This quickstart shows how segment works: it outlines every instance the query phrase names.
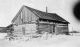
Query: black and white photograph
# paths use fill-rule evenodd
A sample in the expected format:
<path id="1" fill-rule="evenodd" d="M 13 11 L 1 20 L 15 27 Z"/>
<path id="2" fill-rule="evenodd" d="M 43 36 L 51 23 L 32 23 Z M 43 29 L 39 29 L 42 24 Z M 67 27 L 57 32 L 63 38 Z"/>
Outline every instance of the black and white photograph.
<path id="1" fill-rule="evenodd" d="M 0 0 L 0 47 L 80 47 L 80 0 Z"/>

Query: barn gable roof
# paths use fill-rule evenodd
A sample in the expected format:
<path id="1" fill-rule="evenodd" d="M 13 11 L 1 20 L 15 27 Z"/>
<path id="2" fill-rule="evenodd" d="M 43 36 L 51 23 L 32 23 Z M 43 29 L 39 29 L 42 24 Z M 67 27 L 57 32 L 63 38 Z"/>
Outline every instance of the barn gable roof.
<path id="1" fill-rule="evenodd" d="M 47 13 L 33 8 L 27 6 L 23 6 L 21 9 L 24 7 L 25 7 L 35 14 L 35 15 L 39 17 L 39 18 L 52 20 L 64 22 L 68 23 L 70 23 L 55 13 Z M 19 15 L 15 16 L 13 20 L 11 21 L 14 21 L 16 17 L 17 19 L 18 16 Z M 20 9 L 20 11 L 21 11 L 21 10 Z"/>

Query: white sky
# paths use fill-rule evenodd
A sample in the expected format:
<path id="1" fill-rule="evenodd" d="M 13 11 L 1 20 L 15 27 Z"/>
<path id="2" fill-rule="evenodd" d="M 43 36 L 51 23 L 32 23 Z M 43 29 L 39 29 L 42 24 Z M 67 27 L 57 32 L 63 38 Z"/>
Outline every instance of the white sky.
<path id="1" fill-rule="evenodd" d="M 79 1 L 77 0 L 0 0 L 0 26 L 8 26 L 11 22 L 11 21 L 13 18 L 17 13 L 23 4 L 24 5 L 29 6 L 36 9 L 43 11 L 47 10 L 45 8 L 46 4 L 48 8 L 48 12 L 55 13 L 59 14 L 59 15 L 65 19 L 70 22 L 69 29 L 72 30 L 78 30 L 79 32 L 80 28 L 79 30 L 80 25 L 79 21 L 76 20 L 72 13 L 72 9 L 75 3 Z"/>

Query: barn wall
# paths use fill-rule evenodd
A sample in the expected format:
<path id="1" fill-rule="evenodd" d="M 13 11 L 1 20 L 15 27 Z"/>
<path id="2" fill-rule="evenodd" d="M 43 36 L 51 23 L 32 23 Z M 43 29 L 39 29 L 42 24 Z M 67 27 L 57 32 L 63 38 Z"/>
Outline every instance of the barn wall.
<path id="1" fill-rule="evenodd" d="M 38 30 L 39 33 L 45 32 L 54 33 L 54 30 L 53 29 L 55 28 L 53 23 L 51 22 L 49 22 L 39 21 Z"/>
<path id="2" fill-rule="evenodd" d="M 34 33 L 37 31 L 36 28 L 36 24 L 26 24 L 22 25 L 14 26 L 14 28 L 13 35 L 15 36 L 22 37 L 20 36 L 25 36 L 29 34 Z"/>
<path id="3" fill-rule="evenodd" d="M 12 23 L 15 24 L 20 25 L 24 23 L 36 22 L 36 21 L 38 18 L 35 14 L 28 9 L 24 7 L 23 8 L 22 10 L 17 13 L 20 13 L 15 16 L 17 16 L 15 21 Z"/>
<path id="4" fill-rule="evenodd" d="M 27 34 L 28 33 L 34 33 L 36 30 L 36 23 L 35 25 L 37 18 L 38 20 L 38 17 L 28 9 L 24 7 L 21 11 L 22 12 L 19 12 L 17 19 L 13 22 L 14 26 L 14 28 L 13 35 L 16 36 L 22 36 Z"/>
<path id="5" fill-rule="evenodd" d="M 14 25 L 13 37 L 14 36 L 18 36 L 19 37 L 23 36 L 22 27 L 24 25 L 20 25 L 18 26 Z"/>
<path id="6" fill-rule="evenodd" d="M 36 22 L 36 21 L 38 18 L 35 14 L 28 9 L 24 7 L 24 8 L 21 13 L 21 14 L 23 21 L 23 22 L 27 23 L 30 22 L 28 23 L 32 22 Z"/>
<path id="7" fill-rule="evenodd" d="M 56 34 L 67 34 L 68 32 L 68 25 L 66 24 L 56 24 L 55 31 Z"/>
<path id="8" fill-rule="evenodd" d="M 22 24 L 22 19 L 21 21 L 20 13 L 17 18 L 12 24 L 14 24 L 18 25 Z"/>
<path id="9" fill-rule="evenodd" d="M 37 25 L 35 24 L 26 24 L 25 27 L 25 33 L 35 33 L 37 30 Z"/>

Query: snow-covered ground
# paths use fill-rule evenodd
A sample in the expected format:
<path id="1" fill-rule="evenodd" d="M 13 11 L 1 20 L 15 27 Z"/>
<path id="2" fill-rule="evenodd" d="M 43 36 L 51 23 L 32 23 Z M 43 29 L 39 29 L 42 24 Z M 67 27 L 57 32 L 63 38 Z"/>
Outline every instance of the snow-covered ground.
<path id="1" fill-rule="evenodd" d="M 4 39 L 4 37 L 8 34 L 6 33 L 0 33 L 0 39 Z"/>
<path id="2" fill-rule="evenodd" d="M 28 41 L 26 40 L 17 40 L 11 41 L 4 39 L 0 39 L 0 47 L 80 47 L 80 36 L 76 36 L 66 35 L 53 35 L 52 37 L 48 37 L 47 40 L 43 37 L 39 38 L 34 38 Z"/>

